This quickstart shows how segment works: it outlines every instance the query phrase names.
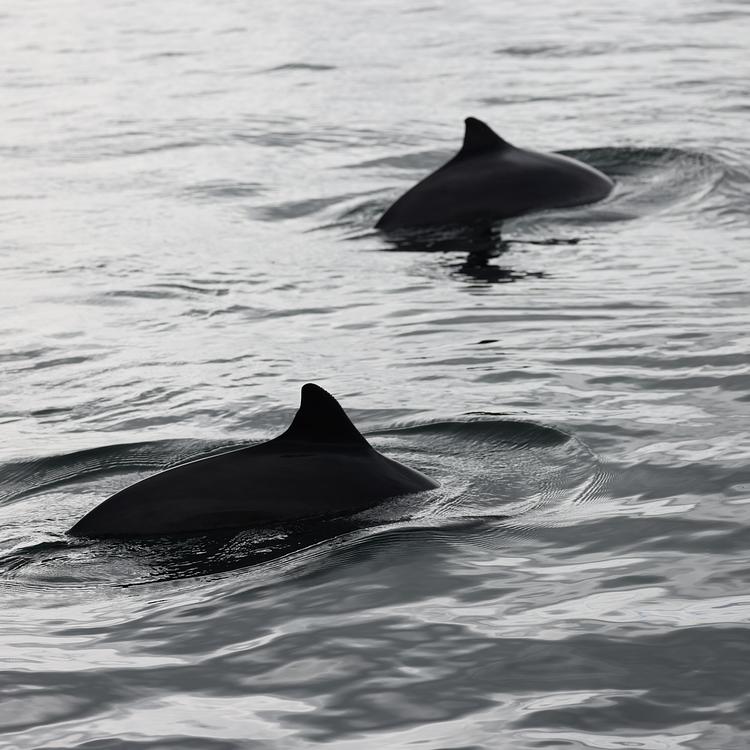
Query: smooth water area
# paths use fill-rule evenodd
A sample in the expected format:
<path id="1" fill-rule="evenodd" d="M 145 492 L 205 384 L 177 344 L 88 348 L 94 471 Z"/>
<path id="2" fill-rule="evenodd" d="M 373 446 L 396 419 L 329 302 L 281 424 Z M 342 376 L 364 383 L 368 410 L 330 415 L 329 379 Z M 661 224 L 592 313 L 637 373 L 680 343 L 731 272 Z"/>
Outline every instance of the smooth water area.
<path id="1" fill-rule="evenodd" d="M 742 2 L 467 2 L 122 2 L 7 0 L 2 7 L 0 177 L 0 746 L 10 748 L 384 748 L 746 748 L 750 743 L 750 265 L 749 6 Z M 111 493 L 166 466 L 275 436 L 287 426 L 308 380 L 330 389 L 377 449 L 440 480 L 440 489 L 392 501 L 345 522 L 184 538 L 96 542 L 66 537 L 66 529 Z M 616 178 L 616 191 L 601 204 L 514 219 L 479 255 L 468 238 L 396 243 L 371 228 L 391 200 L 456 152 L 467 115 L 481 117 L 513 144 L 575 155 Z"/>

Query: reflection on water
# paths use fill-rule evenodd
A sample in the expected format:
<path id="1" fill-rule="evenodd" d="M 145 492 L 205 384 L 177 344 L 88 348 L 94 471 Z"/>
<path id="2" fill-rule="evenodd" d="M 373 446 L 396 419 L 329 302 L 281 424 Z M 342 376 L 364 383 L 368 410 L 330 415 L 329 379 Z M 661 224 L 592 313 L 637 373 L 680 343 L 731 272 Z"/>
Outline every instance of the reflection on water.
<path id="1" fill-rule="evenodd" d="M 502 263 L 502 256 L 508 253 L 512 245 L 577 245 L 579 240 L 574 238 L 522 239 L 503 239 L 501 222 L 490 225 L 480 224 L 468 227 L 452 226 L 412 230 L 403 230 L 385 235 L 384 251 L 417 252 L 466 255 L 465 259 L 457 263 L 451 258 L 447 265 L 457 277 L 465 277 L 485 284 L 506 283 L 528 278 L 544 278 L 544 272 L 510 268 L 494 262 L 497 258 Z"/>

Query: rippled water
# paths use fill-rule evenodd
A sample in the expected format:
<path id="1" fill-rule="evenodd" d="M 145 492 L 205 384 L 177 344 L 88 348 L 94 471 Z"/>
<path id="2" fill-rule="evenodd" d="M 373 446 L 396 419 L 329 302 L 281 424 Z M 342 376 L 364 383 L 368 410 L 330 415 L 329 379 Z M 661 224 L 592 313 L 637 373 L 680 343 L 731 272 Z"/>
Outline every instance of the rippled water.
<path id="1" fill-rule="evenodd" d="M 0 745 L 11 748 L 297 748 L 323 743 L 342 748 L 746 748 L 750 742 L 750 428 L 750 257 L 748 100 L 750 11 L 743 2 L 625 3 L 574 2 L 370 3 L 176 3 L 8 0 L 3 6 L 0 291 L 0 592 Z M 388 503 L 351 521 L 191 539 L 95 543 L 66 537 L 65 530 L 106 496 L 147 474 L 193 457 L 271 437 L 287 425 L 307 380 L 329 388 L 381 451 L 440 479 L 441 489 Z M 614 196 L 597 206 L 533 215 L 505 224 L 487 260 L 487 238 L 449 237 L 404 245 L 370 228 L 390 201 L 456 150 L 469 114 L 481 117 L 517 145 L 578 155 L 617 179 Z"/>

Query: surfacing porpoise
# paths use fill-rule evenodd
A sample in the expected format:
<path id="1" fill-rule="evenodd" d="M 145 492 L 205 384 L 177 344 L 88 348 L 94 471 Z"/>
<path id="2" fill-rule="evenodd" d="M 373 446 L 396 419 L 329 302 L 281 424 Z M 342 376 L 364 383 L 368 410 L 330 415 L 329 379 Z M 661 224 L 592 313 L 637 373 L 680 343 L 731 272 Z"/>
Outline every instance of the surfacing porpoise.
<path id="1" fill-rule="evenodd" d="M 547 154 L 519 148 L 504 140 L 482 121 L 469 116 L 465 121 L 465 134 L 462 148 L 452 159 L 415 185 L 392 204 L 377 222 L 376 227 L 386 232 L 403 229 L 497 221 L 522 215 L 536 210 L 577 206 L 602 200 L 611 193 L 614 183 L 609 177 L 593 167 L 577 160 L 560 154 Z"/>
<path id="2" fill-rule="evenodd" d="M 125 537 L 197 533 L 220 529 L 258 527 L 293 521 L 351 515 L 393 497 L 438 487 L 432 479 L 378 453 L 357 430 L 335 398 L 317 385 L 307 384 L 302 387 L 300 406 L 290 426 L 282 435 L 264 443 L 185 463 L 140 481 L 116 493 L 87 514 L 69 530 L 71 535 L 93 537 Z"/>

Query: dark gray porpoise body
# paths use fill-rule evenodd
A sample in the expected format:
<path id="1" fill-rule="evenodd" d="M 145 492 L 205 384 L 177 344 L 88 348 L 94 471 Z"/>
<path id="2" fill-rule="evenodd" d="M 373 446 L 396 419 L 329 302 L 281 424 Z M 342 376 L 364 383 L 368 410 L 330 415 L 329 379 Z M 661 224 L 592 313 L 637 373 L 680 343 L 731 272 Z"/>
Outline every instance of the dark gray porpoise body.
<path id="1" fill-rule="evenodd" d="M 518 148 L 506 142 L 482 121 L 471 117 L 465 120 L 465 134 L 462 148 L 455 157 L 406 192 L 381 217 L 375 227 L 385 231 L 432 226 L 496 221 L 521 215 L 536 210 L 577 206 L 598 201 L 608 196 L 615 185 L 611 179 L 591 166 L 560 154 L 545 154 Z"/>
<path id="2" fill-rule="evenodd" d="M 356 429 L 336 400 L 323 389 L 313 384 L 306 384 L 302 389 L 300 408 L 286 432 L 269 442 L 186 463 L 145 479 L 115 494 L 83 517 L 70 531 L 73 536 L 123 537 L 201 532 L 216 529 L 256 527 L 302 519 L 348 515 L 369 508 L 391 497 L 438 487 L 433 480 L 378 453 Z"/>

